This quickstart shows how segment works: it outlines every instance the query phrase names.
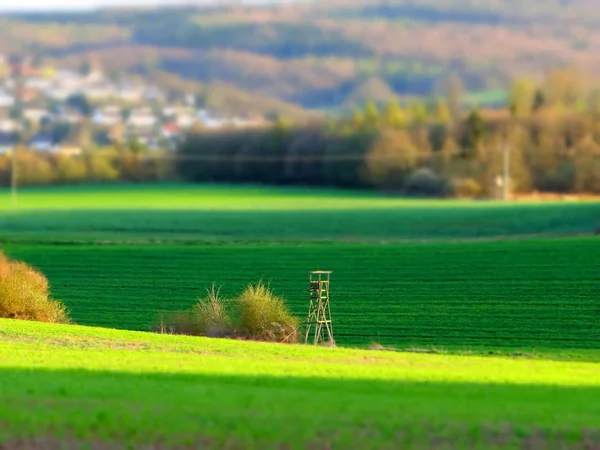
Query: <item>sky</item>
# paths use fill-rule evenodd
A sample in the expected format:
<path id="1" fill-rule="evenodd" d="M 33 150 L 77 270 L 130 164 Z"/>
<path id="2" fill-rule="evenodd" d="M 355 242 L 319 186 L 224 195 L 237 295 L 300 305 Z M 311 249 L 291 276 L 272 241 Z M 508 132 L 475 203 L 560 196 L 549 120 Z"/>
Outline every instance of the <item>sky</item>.
<path id="1" fill-rule="evenodd" d="M 30 11 L 77 10 L 93 9 L 99 7 L 130 6 L 147 6 L 157 4 L 172 4 L 173 0 L 79 0 L 21 0 L 17 1 L 13 0 L 0 0 L 0 11 Z"/>
<path id="2" fill-rule="evenodd" d="M 188 4 L 195 4 L 218 3 L 216 0 L 16 0 L 0 0 L 0 12 L 29 11 L 36 11 L 81 10 L 92 9 L 100 7 L 113 7 L 118 6 L 122 7 L 131 6 L 144 6 L 165 5 L 177 3 Z M 242 0 L 243 3 L 258 3 L 258 1 L 246 1 Z"/>

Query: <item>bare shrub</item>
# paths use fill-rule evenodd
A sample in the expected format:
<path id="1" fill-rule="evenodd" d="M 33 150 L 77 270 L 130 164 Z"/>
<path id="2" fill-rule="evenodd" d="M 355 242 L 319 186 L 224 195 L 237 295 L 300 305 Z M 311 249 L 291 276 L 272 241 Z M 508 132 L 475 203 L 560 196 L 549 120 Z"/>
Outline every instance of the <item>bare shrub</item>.
<path id="1" fill-rule="evenodd" d="M 228 301 L 220 296 L 220 289 L 215 289 L 214 283 L 210 291 L 207 288 L 207 295 L 203 298 L 199 298 L 194 306 L 188 310 L 180 312 L 175 312 L 162 319 L 160 326 L 161 333 L 167 333 L 182 334 L 196 336 L 221 337 L 229 337 L 233 335 L 233 323 L 229 314 L 228 307 Z"/>
<path id="2" fill-rule="evenodd" d="M 223 337 L 232 334 L 232 322 L 228 310 L 227 300 L 220 297 L 220 288 L 216 290 L 214 283 L 210 291 L 207 288 L 207 296 L 202 299 L 198 299 L 197 303 L 193 307 L 191 312 L 194 322 L 204 335 L 212 337 Z"/>
<path id="3" fill-rule="evenodd" d="M 56 323 L 69 323 L 68 313 L 64 304 L 50 298 L 48 281 L 42 274 L 24 263 L 10 260 L 4 254 L 0 253 L 0 318 L 6 318 Z"/>
<path id="4" fill-rule="evenodd" d="M 236 300 L 239 316 L 239 332 L 249 339 L 280 342 L 294 343 L 298 341 L 298 319 L 291 315 L 287 308 L 283 299 L 275 295 L 272 290 L 261 282 L 254 285 L 249 285 Z"/>
<path id="5" fill-rule="evenodd" d="M 188 310 L 170 313 L 162 317 L 155 330 L 162 334 L 179 334 L 220 338 L 236 338 L 275 342 L 296 343 L 298 339 L 298 329 L 299 321 L 289 313 L 283 299 L 275 295 L 271 289 L 260 282 L 255 285 L 250 285 L 232 302 L 220 297 L 220 289 L 216 289 L 214 284 L 205 297 L 198 300 L 196 304 Z M 230 312 L 231 306 L 235 306 L 236 320 L 232 319 Z"/>

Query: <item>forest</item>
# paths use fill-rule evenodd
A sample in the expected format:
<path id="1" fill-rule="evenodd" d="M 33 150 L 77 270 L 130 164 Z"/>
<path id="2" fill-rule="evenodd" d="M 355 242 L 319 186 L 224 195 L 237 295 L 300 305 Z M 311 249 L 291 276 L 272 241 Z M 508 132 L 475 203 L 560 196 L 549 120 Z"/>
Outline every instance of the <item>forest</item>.
<path id="1" fill-rule="evenodd" d="M 107 70 L 133 72 L 145 77 L 170 75 L 182 78 L 181 86 L 191 81 L 199 92 L 214 92 L 213 97 L 219 97 L 224 90 L 234 98 L 246 96 L 253 101 L 244 103 L 243 110 L 254 109 L 264 113 L 283 110 L 300 118 L 301 111 L 346 113 L 357 107 L 364 107 L 364 98 L 383 103 L 391 98 L 438 97 L 450 77 L 457 77 L 465 87 L 467 103 L 499 107 L 505 100 L 503 93 L 518 77 L 529 76 L 539 82 L 549 69 L 571 67 L 591 77 L 599 75 L 600 13 L 592 0 L 560 1 L 527 0 L 523 1 L 466 1 L 357 0 L 320 3 L 276 3 L 254 7 L 223 3 L 213 7 L 182 7 L 102 10 L 94 13 L 17 14 L 5 17 L 0 33 L 0 52 L 23 51 L 35 52 L 57 63 L 76 66 L 91 57 L 100 60 Z"/>

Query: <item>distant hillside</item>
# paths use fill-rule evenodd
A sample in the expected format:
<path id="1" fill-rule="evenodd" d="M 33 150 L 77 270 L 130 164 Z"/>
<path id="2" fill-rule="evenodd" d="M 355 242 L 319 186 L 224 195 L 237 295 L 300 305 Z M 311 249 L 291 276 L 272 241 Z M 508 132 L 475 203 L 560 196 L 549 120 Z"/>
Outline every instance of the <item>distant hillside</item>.
<path id="1" fill-rule="evenodd" d="M 346 98 L 343 107 L 347 109 L 364 106 L 367 102 L 371 101 L 377 104 L 385 103 L 397 98 L 397 94 L 382 80 L 376 77 L 371 77 L 358 85 Z"/>
<path id="2" fill-rule="evenodd" d="M 467 92 L 477 92 L 483 99 L 491 97 L 485 93 L 502 91 L 518 76 L 540 77 L 549 68 L 569 65 L 592 75 L 600 74 L 600 9 L 596 0 L 347 0 L 250 7 L 178 7 L 138 10 L 108 10 L 87 14 L 23 14 L 4 19 L 0 28 L 0 51 L 33 51 L 69 64 L 79 64 L 91 56 L 101 59 L 110 70 L 135 72 L 145 76 L 155 72 L 167 72 L 201 84 L 222 83 L 253 98 L 290 110 L 339 108 L 373 95 L 378 100 L 394 96 L 428 96 L 440 93 L 450 75 L 459 77 Z"/>

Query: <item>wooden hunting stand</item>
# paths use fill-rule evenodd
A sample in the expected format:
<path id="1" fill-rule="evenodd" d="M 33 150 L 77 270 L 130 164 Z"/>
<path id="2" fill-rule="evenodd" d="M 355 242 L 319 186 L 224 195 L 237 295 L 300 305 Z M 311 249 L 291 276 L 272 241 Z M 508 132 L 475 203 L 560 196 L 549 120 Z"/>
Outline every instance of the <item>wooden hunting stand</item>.
<path id="1" fill-rule="evenodd" d="M 309 276 L 310 287 L 309 310 L 306 322 L 306 330 L 305 343 L 308 343 L 314 325 L 314 330 L 313 345 L 326 344 L 335 345 L 332 326 L 330 307 L 330 302 L 329 291 L 331 271 L 312 271 Z"/>

